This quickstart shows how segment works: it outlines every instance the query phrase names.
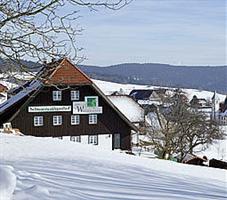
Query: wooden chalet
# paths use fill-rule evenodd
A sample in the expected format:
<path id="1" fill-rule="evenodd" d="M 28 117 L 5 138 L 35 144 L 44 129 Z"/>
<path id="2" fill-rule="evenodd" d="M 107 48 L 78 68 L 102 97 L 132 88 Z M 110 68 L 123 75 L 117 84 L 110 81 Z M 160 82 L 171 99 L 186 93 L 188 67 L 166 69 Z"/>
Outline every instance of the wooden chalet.
<path id="1" fill-rule="evenodd" d="M 222 169 L 226 169 L 227 171 L 227 162 L 226 162 L 222 160 L 218 160 L 213 158 L 214 159 L 209 160 L 209 167 L 219 168 Z"/>
<path id="2" fill-rule="evenodd" d="M 201 157 L 191 154 L 187 154 L 183 160 L 182 163 L 194 165 L 207 166 L 203 163 L 205 162 L 209 161 L 208 160 L 206 156 Z"/>
<path id="3" fill-rule="evenodd" d="M 92 81 L 88 76 L 70 62 L 68 59 L 65 58 L 45 65 L 38 74 L 37 78 L 28 82 L 22 87 L 17 89 L 17 93 L 6 102 L 0 105 L 0 126 L 6 123 L 10 123 L 12 127 L 20 130 L 23 134 L 41 137 L 69 137 L 71 140 L 83 143 L 88 143 L 102 146 L 106 148 L 113 149 L 131 150 L 131 130 L 138 130 L 130 121 L 104 94 Z"/>

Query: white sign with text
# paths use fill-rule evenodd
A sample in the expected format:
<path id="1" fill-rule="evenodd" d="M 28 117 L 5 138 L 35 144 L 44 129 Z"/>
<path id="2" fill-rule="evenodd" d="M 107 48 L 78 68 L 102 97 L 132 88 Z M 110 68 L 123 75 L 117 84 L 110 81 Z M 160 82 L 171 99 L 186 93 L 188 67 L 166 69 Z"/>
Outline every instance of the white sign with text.
<path id="1" fill-rule="evenodd" d="M 70 112 L 71 110 L 71 106 L 32 106 L 28 107 L 28 112 Z"/>
<path id="2" fill-rule="evenodd" d="M 99 114 L 103 113 L 103 111 L 102 107 L 97 107 L 99 106 L 93 107 L 88 107 L 86 102 L 73 102 L 73 114 Z"/>

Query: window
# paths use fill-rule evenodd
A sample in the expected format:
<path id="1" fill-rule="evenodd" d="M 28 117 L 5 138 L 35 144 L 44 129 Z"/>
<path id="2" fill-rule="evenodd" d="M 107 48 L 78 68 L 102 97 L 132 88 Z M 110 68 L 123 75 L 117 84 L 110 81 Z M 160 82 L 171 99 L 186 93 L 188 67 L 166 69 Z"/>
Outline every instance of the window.
<path id="1" fill-rule="evenodd" d="M 98 136 L 96 135 L 89 135 L 88 138 L 88 144 L 91 144 L 98 145 Z"/>
<path id="2" fill-rule="evenodd" d="M 56 126 L 62 125 L 62 116 L 60 115 L 55 115 L 57 116 L 53 116 L 53 125 Z"/>
<path id="3" fill-rule="evenodd" d="M 76 125 L 80 124 L 80 115 L 71 115 L 71 125 Z"/>
<path id="4" fill-rule="evenodd" d="M 71 91 L 71 100 L 74 101 L 75 100 L 79 100 L 79 90 L 74 90 L 76 91 Z"/>
<path id="5" fill-rule="evenodd" d="M 89 124 L 97 124 L 97 115 L 95 114 L 90 114 L 89 117 Z"/>
<path id="6" fill-rule="evenodd" d="M 43 116 L 34 116 L 34 126 L 43 126 Z"/>
<path id="7" fill-rule="evenodd" d="M 76 136 L 76 142 L 81 142 L 81 136 Z"/>
<path id="8" fill-rule="evenodd" d="M 223 125 L 227 124 L 227 117 L 225 116 L 219 116 L 219 122 L 222 126 Z"/>
<path id="9" fill-rule="evenodd" d="M 52 95 L 53 99 L 53 101 L 61 101 L 62 99 L 62 91 L 53 91 Z"/>
<path id="10" fill-rule="evenodd" d="M 71 136 L 70 139 L 70 141 L 77 142 L 81 142 L 81 136 Z"/>
<path id="11" fill-rule="evenodd" d="M 75 142 L 75 136 L 70 136 L 70 141 L 71 141 Z"/>

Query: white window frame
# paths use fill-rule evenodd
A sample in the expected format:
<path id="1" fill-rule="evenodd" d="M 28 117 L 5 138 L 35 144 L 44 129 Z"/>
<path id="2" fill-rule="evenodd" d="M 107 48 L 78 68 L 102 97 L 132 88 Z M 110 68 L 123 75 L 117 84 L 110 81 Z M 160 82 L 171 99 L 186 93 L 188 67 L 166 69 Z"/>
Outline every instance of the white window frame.
<path id="1" fill-rule="evenodd" d="M 88 144 L 98 145 L 98 135 L 89 135 L 88 138 Z"/>
<path id="2" fill-rule="evenodd" d="M 70 136 L 70 141 L 71 141 L 75 142 L 75 136 Z"/>
<path id="3" fill-rule="evenodd" d="M 80 91 L 78 90 L 72 90 L 71 93 L 71 101 L 78 100 L 80 99 Z"/>
<path id="4" fill-rule="evenodd" d="M 34 126 L 36 127 L 43 126 L 44 125 L 44 121 L 43 116 L 34 116 L 33 121 Z"/>
<path id="5" fill-rule="evenodd" d="M 81 140 L 81 136 L 80 135 L 78 136 L 70 136 L 70 141 L 77 142 L 79 142 L 80 144 Z"/>
<path id="6" fill-rule="evenodd" d="M 98 118 L 97 114 L 90 114 L 89 117 L 89 124 L 97 124 Z"/>
<path id="7" fill-rule="evenodd" d="M 220 116 L 219 119 L 220 123 L 223 125 L 227 124 L 227 117 L 225 116 Z"/>
<path id="8" fill-rule="evenodd" d="M 77 142 L 81 142 L 81 136 L 75 136 L 75 141 Z"/>
<path id="9" fill-rule="evenodd" d="M 79 125 L 80 123 L 80 115 L 71 115 L 71 125 Z"/>
<path id="10" fill-rule="evenodd" d="M 56 90 L 54 91 L 52 91 L 52 97 L 53 101 L 61 101 L 62 99 L 62 91 Z"/>
<path id="11" fill-rule="evenodd" d="M 62 120 L 63 122 L 62 115 L 54 115 L 53 118 L 53 126 L 58 126 L 62 125 Z"/>

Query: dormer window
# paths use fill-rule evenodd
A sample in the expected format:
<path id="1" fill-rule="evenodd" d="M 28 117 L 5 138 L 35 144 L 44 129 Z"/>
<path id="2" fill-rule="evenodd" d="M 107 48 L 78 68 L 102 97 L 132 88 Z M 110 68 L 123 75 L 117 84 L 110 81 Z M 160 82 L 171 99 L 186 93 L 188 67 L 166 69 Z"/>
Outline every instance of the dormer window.
<path id="1" fill-rule="evenodd" d="M 62 91 L 53 91 L 52 95 L 53 99 L 53 101 L 61 101 L 62 99 Z"/>
<path id="2" fill-rule="evenodd" d="M 80 96 L 79 90 L 74 90 L 72 91 L 71 92 L 71 99 L 72 101 L 79 100 Z"/>

